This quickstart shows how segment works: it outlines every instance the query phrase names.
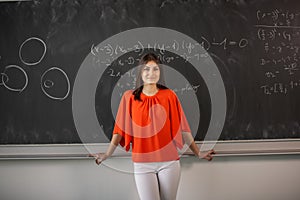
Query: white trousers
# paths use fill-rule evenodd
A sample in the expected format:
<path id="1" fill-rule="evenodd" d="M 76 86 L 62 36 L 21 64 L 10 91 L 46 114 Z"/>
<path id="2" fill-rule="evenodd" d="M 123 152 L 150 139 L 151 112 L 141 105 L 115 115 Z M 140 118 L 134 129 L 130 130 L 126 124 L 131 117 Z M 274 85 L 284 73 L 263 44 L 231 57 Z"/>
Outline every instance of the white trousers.
<path id="1" fill-rule="evenodd" d="M 176 198 L 181 172 L 179 159 L 175 161 L 163 162 L 139 163 L 134 163 L 134 175 L 138 193 L 141 200 L 175 200 Z"/>

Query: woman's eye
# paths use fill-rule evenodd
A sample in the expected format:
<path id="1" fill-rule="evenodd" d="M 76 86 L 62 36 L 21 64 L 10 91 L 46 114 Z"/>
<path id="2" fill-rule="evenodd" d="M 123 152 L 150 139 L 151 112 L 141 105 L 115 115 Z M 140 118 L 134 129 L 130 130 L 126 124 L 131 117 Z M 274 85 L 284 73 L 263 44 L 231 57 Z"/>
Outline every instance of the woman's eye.
<path id="1" fill-rule="evenodd" d="M 144 71 L 149 71 L 151 69 L 149 68 L 144 68 Z"/>

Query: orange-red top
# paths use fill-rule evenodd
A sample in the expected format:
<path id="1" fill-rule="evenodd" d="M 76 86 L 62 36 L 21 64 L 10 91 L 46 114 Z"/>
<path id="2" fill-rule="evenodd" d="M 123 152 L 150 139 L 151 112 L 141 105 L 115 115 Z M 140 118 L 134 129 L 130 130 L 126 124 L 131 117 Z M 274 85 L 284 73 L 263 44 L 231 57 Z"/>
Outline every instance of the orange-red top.
<path id="1" fill-rule="evenodd" d="M 141 101 L 135 100 L 131 90 L 125 92 L 121 100 L 116 118 L 113 134 L 120 134 L 122 138 L 120 145 L 124 147 L 127 152 L 130 148 L 130 144 L 132 144 L 132 160 L 135 162 L 161 162 L 175 160 L 179 159 L 177 148 L 181 149 L 183 146 L 182 136 L 181 132 L 191 132 L 180 103 L 175 93 L 169 89 L 161 89 L 153 96 L 147 96 L 141 92 Z"/>

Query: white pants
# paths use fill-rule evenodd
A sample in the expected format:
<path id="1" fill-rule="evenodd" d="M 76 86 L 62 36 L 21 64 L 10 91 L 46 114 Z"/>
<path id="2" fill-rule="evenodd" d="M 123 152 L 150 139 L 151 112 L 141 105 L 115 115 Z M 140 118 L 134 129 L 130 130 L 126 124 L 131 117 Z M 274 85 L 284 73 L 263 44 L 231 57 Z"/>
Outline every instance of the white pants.
<path id="1" fill-rule="evenodd" d="M 139 163 L 134 163 L 134 175 L 137 188 L 139 196 L 141 200 L 161 200 L 159 199 L 168 200 L 175 200 L 176 198 L 180 177 L 181 172 L 180 168 L 180 164 L 179 160 L 175 161 L 163 162 Z"/>

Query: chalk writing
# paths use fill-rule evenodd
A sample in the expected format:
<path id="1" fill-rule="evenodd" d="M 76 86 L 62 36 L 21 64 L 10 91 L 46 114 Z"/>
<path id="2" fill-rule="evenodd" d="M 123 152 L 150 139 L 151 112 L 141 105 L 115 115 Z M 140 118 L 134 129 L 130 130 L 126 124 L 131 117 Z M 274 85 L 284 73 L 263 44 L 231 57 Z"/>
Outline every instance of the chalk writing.
<path id="1" fill-rule="evenodd" d="M 280 54 L 286 52 L 287 50 L 290 54 L 299 53 L 300 46 L 292 43 L 286 43 L 282 42 L 279 44 L 273 44 L 273 45 L 268 42 L 266 42 L 263 47 L 265 52 L 265 53 L 269 53 L 274 55 L 276 54 Z"/>
<path id="2" fill-rule="evenodd" d="M 276 9 L 272 9 L 274 10 L 264 12 L 266 11 L 257 10 L 256 15 L 258 21 L 262 21 L 266 20 L 271 22 L 273 26 L 285 26 L 283 25 L 289 26 L 296 21 L 300 14 L 300 12 L 292 12 L 288 10 Z"/>
<path id="3" fill-rule="evenodd" d="M 275 58 L 277 59 L 271 58 L 273 59 L 261 58 L 260 61 L 260 65 L 263 66 L 274 66 L 278 69 L 283 69 L 282 72 L 284 71 L 288 73 L 288 75 L 292 75 L 296 73 L 295 72 L 299 70 L 298 57 L 286 56 L 288 57 Z M 270 73 L 266 73 L 267 78 L 268 77 L 275 77 L 274 75 L 270 76 Z M 278 74 L 281 72 L 278 70 L 275 72 Z"/>
<path id="4" fill-rule="evenodd" d="M 122 77 L 129 76 L 127 77 L 132 78 L 136 77 L 136 70 L 135 68 L 131 70 L 126 72 L 126 73 L 122 75 L 121 72 L 122 71 L 117 71 L 111 68 L 109 68 L 107 73 L 108 73 L 110 77 Z"/>
<path id="5" fill-rule="evenodd" d="M 130 47 L 126 47 L 118 44 L 119 45 L 112 46 L 111 44 L 107 44 L 102 48 L 97 47 L 93 44 L 90 49 L 92 55 L 96 56 L 102 53 L 109 55 L 111 59 L 105 60 L 96 60 L 95 63 L 107 64 L 111 63 L 117 57 L 122 53 L 127 53 L 132 51 L 137 52 L 139 56 L 143 54 L 145 49 L 150 49 L 150 48 L 164 56 L 165 51 L 172 50 L 176 51 L 183 50 L 187 53 L 180 55 L 176 57 L 163 57 L 164 61 L 169 62 L 177 58 L 182 57 L 187 61 L 190 59 L 199 59 L 208 57 L 207 53 L 201 54 L 195 51 L 195 47 L 199 46 L 207 51 L 212 47 L 219 47 L 225 50 L 231 46 L 233 47 L 244 48 L 248 46 L 248 41 L 245 37 L 238 40 L 230 40 L 226 37 L 219 41 L 214 38 L 213 41 L 208 41 L 205 37 L 201 36 L 202 41 L 195 43 L 190 42 L 173 40 L 173 42 L 168 44 L 164 44 L 156 43 L 143 45 L 139 40 L 137 43 Z M 124 65 L 125 63 L 132 64 L 136 63 L 136 59 L 132 57 L 129 57 L 125 60 L 120 62 L 119 64 Z"/>
<path id="6" fill-rule="evenodd" d="M 219 42 L 215 41 L 215 38 L 211 44 L 213 45 L 222 46 L 225 51 L 229 46 L 236 46 L 242 48 L 246 47 L 248 44 L 248 40 L 244 38 L 240 39 L 240 41 L 231 41 L 226 38 L 223 39 L 223 40 Z"/>
<path id="7" fill-rule="evenodd" d="M 274 65 L 281 64 L 287 64 L 293 62 L 291 63 L 296 62 L 298 62 L 300 58 L 297 54 L 293 54 L 293 55 L 284 56 L 276 58 L 261 58 L 260 61 L 260 65 L 265 66 L 263 65 L 274 64 Z"/>
<path id="8" fill-rule="evenodd" d="M 268 95 L 277 94 L 282 94 L 286 95 L 287 94 L 291 91 L 295 89 L 299 88 L 300 84 L 300 80 L 296 81 L 291 81 L 288 83 L 277 82 L 272 84 L 266 84 L 261 86 L 261 90 L 262 89 L 264 94 Z"/>
<path id="9" fill-rule="evenodd" d="M 269 39 L 272 40 L 280 39 L 286 42 L 292 41 L 292 39 L 300 36 L 300 28 L 299 30 L 294 28 L 295 29 L 291 30 L 292 27 L 287 28 L 283 29 L 279 27 L 273 28 L 274 27 L 260 26 L 256 26 L 259 27 L 263 27 L 258 29 L 257 34 L 259 40 L 263 40 L 264 41 Z"/>
<path id="10" fill-rule="evenodd" d="M 93 62 L 100 67 L 108 67 L 106 71 L 107 75 L 111 78 L 115 78 L 120 79 L 124 77 L 123 73 L 124 73 L 123 67 L 135 68 L 139 62 L 139 57 L 144 54 L 146 49 L 151 49 L 159 54 L 161 61 L 166 64 L 172 63 L 179 59 L 187 62 L 203 60 L 211 58 L 207 50 L 214 48 L 220 48 L 225 51 L 231 48 L 238 48 L 240 49 L 245 48 L 249 45 L 248 39 L 242 37 L 238 39 L 230 39 L 226 37 L 219 39 L 214 38 L 210 40 L 201 35 L 201 40 L 197 42 L 193 42 L 182 40 L 173 40 L 163 43 L 156 42 L 150 43 L 143 43 L 137 40 L 134 44 L 130 45 L 114 44 L 114 45 L 107 43 L 102 46 L 98 46 L 94 44 L 91 45 L 90 50 Z M 130 71 L 131 76 L 118 82 L 115 86 L 118 94 L 122 96 L 124 91 L 136 88 L 136 71 Z M 188 84 L 183 86 L 177 86 L 172 89 L 177 93 L 181 95 L 187 92 L 197 92 L 200 86 L 199 84 L 191 85 Z M 119 56 L 132 52 L 136 52 L 137 56 Z M 172 55 L 166 54 L 166 51 L 171 52 L 179 52 Z M 198 52 L 199 47 L 207 51 Z M 102 55 L 107 55 L 104 60 Z M 114 63 L 112 67 L 112 63 Z"/>
<path id="11" fill-rule="evenodd" d="M 273 83 L 263 84 L 260 87 L 265 95 L 278 94 L 287 94 L 293 89 L 298 88 L 298 83 L 295 76 L 299 70 L 299 62 L 300 56 L 298 55 L 300 47 L 299 43 L 300 35 L 300 27 L 297 23 L 300 17 L 300 12 L 291 12 L 290 10 L 276 9 L 272 9 L 267 11 L 257 10 L 256 13 L 257 23 L 255 26 L 257 29 L 257 38 L 260 42 L 260 46 L 262 51 L 261 56 L 259 59 L 259 66 L 263 67 L 264 76 L 268 79 L 272 79 Z M 288 77 L 290 83 L 285 83 L 286 81 L 281 80 L 281 77 Z"/>
<path id="12" fill-rule="evenodd" d="M 172 89 L 175 93 L 183 95 L 184 93 L 190 91 L 194 91 L 195 93 L 197 92 L 199 87 L 200 87 L 200 85 L 196 85 L 186 84 L 186 86 L 181 88 L 172 88 Z"/>
<path id="13" fill-rule="evenodd" d="M 227 39 L 229 38 L 224 38 L 220 41 L 218 41 L 214 38 L 211 42 L 202 36 L 202 41 L 195 43 L 190 42 L 173 40 L 174 41 L 168 44 L 164 44 L 156 43 L 143 45 L 139 40 L 134 45 L 130 47 L 126 47 L 119 44 L 114 46 L 110 44 L 106 44 L 103 48 L 98 47 L 92 44 L 90 51 L 93 56 L 94 63 L 101 65 L 109 66 L 121 53 L 127 53 L 132 51 L 136 52 L 140 57 L 144 52 L 144 48 L 151 49 L 161 54 L 160 59 L 165 63 L 170 63 L 178 59 L 183 59 L 188 62 L 194 59 L 198 60 L 205 59 L 209 58 L 209 55 L 206 51 L 213 47 L 219 47 L 226 51 L 230 47 L 244 48 L 248 46 L 248 41 L 245 37 L 237 41 Z M 120 59 L 118 57 L 117 61 L 120 66 L 131 65 L 137 65 L 140 59 L 130 56 Z M 176 50 L 174 51 L 184 50 L 185 53 L 174 56 L 169 56 L 165 55 L 165 50 Z M 120 77 L 122 73 L 110 70 L 109 76 Z M 110 56 L 106 60 L 102 60 L 98 59 L 98 55 L 102 54 L 102 53 Z M 195 51 L 195 48 L 198 46 L 205 49 L 205 53 L 200 53 Z"/>
<path id="14" fill-rule="evenodd" d="M 268 78 L 276 78 L 277 76 L 277 74 L 281 73 L 279 71 L 271 72 L 269 71 L 265 73 L 265 76 Z"/>

